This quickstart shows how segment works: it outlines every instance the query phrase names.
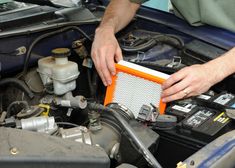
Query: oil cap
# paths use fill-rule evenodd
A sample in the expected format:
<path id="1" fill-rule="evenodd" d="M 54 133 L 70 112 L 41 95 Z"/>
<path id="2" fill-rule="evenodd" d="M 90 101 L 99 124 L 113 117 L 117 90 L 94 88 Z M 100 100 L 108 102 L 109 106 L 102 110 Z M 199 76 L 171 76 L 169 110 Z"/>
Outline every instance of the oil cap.
<path id="1" fill-rule="evenodd" d="M 52 52 L 52 56 L 56 58 L 63 58 L 67 57 L 71 55 L 70 49 L 68 48 L 55 48 L 57 49 L 53 49 Z"/>

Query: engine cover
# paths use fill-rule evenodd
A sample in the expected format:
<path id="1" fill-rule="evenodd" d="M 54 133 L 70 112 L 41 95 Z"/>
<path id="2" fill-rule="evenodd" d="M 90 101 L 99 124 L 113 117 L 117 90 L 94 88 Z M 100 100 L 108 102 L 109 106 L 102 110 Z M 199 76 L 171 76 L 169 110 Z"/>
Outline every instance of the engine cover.
<path id="1" fill-rule="evenodd" d="M 69 140 L 38 133 L 15 129 L 2 127 L 0 130 L 0 150 L 0 163 L 1 167 L 8 168 L 31 168 L 36 166 L 38 168 L 53 168 L 57 167 L 70 168 L 75 168 L 79 167 L 86 168 L 110 168 L 110 161 L 108 157 L 103 149 L 99 147 L 87 145 Z"/>

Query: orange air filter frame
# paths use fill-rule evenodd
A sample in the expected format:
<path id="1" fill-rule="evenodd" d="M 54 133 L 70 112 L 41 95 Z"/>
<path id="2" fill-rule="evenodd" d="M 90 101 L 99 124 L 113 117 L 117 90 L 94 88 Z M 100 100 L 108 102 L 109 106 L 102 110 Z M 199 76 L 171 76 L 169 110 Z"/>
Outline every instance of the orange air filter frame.
<path id="1" fill-rule="evenodd" d="M 116 75 L 113 76 L 112 77 L 112 84 L 107 87 L 106 94 L 105 98 L 104 105 L 106 105 L 114 101 L 113 100 L 113 99 L 115 91 L 117 78 L 118 77 L 117 74 L 120 72 L 124 72 L 124 73 L 132 75 L 137 77 L 142 78 L 146 80 L 154 82 L 161 85 L 169 76 L 169 75 L 153 70 L 139 65 L 137 65 L 123 60 L 116 64 L 115 63 L 116 69 Z M 161 101 L 161 98 L 159 104 L 156 105 L 156 108 L 157 106 L 160 113 L 160 114 L 164 114 L 166 104 Z"/>

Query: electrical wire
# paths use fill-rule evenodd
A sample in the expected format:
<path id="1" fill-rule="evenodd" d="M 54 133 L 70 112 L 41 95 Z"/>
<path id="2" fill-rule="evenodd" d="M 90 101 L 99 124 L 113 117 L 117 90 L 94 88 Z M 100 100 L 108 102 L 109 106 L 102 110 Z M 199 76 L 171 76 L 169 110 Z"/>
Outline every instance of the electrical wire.
<path id="1" fill-rule="evenodd" d="M 75 127 L 79 127 L 79 125 L 73 123 L 67 122 L 56 122 L 56 124 L 61 125 L 66 125 Z"/>

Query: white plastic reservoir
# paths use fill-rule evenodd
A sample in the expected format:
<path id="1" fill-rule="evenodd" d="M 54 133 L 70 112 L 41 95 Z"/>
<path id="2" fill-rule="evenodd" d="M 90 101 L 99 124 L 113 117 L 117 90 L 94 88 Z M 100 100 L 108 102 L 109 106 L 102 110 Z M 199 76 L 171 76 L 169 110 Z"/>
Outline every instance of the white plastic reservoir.
<path id="1" fill-rule="evenodd" d="M 76 62 L 68 61 L 68 57 L 70 54 L 70 50 L 66 48 L 58 48 L 53 50 L 52 51 L 52 56 L 47 57 L 43 58 L 38 61 L 38 71 L 42 80 L 42 81 L 45 86 L 53 84 L 54 92 L 54 94 L 58 95 L 62 95 L 66 93 L 75 89 L 76 87 L 76 80 L 79 74 L 78 66 Z"/>

